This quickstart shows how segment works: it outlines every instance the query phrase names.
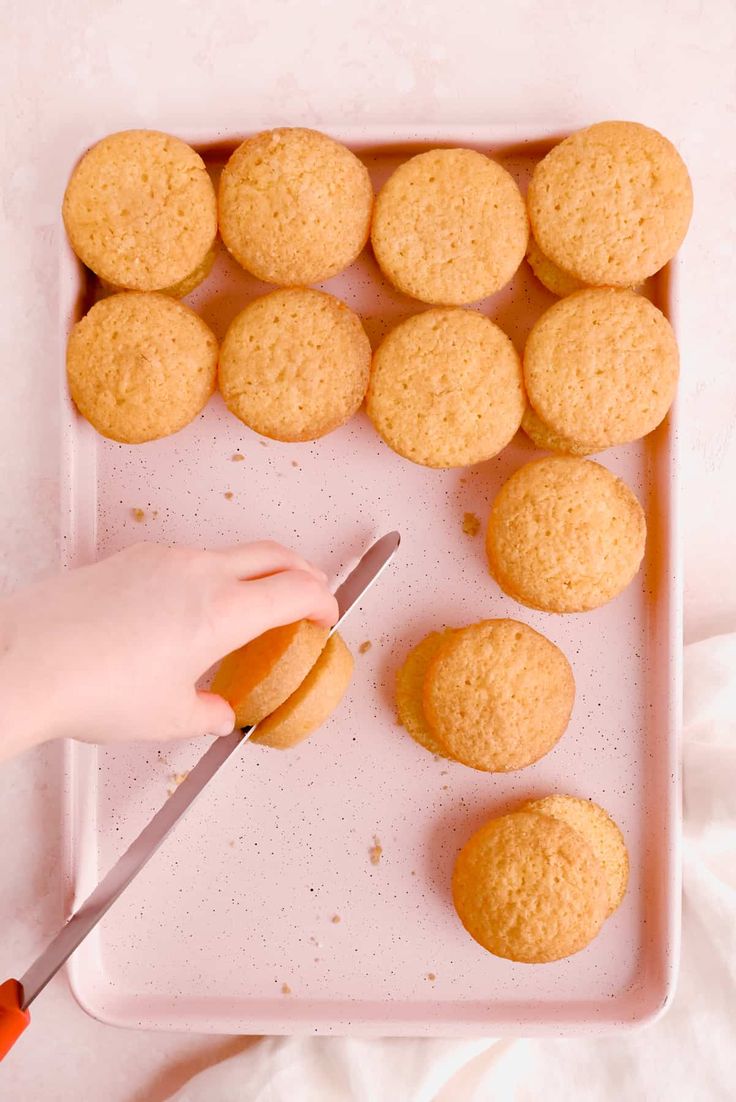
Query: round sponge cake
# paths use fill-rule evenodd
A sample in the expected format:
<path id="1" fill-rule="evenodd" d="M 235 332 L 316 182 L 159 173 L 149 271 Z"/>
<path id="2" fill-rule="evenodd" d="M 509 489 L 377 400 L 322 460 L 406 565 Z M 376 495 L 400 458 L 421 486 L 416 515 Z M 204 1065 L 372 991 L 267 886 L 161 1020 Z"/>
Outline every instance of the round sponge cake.
<path id="1" fill-rule="evenodd" d="M 542 253 L 533 236 L 530 236 L 526 259 L 535 276 L 545 288 L 558 297 L 564 297 L 587 286 L 584 282 L 564 271 L 557 265 Z"/>
<path id="2" fill-rule="evenodd" d="M 212 682 L 212 691 L 224 697 L 234 709 L 238 727 L 258 723 L 280 706 L 299 687 L 325 648 L 329 633 L 327 629 L 310 621 L 302 620 L 288 625 L 271 629 L 223 659 Z"/>
<path id="3" fill-rule="evenodd" d="M 70 394 L 81 414 L 103 435 L 119 442 L 137 444 L 174 433 L 189 423 L 200 412 L 215 389 L 218 342 L 203 320 L 186 306 L 161 293 L 125 292 L 101 300 L 72 328 L 67 349 L 67 372 Z"/>
<path id="4" fill-rule="evenodd" d="M 492 504 L 487 530 L 486 547 L 490 572 L 504 591 L 528 607 L 554 612 L 577 612 L 593 609 L 612 599 L 630 583 L 640 567 L 645 548 L 646 522 L 642 506 L 627 485 L 598 463 L 580 458 L 557 456 L 526 463 L 505 483 Z"/>
<path id="5" fill-rule="evenodd" d="M 584 837 L 566 823 L 544 815 L 521 811 L 490 821 L 471 837 L 457 857 L 452 880 L 452 894 L 456 911 L 469 934 L 483 947 L 499 957 L 526 963 L 545 963 L 564 958 L 585 948 L 598 933 L 607 914 L 608 897 L 605 873 Z"/>
<path id="6" fill-rule="evenodd" d="M 367 169 L 349 149 L 324 134 L 308 129 L 284 128 L 260 133 L 242 143 L 231 156 L 222 173 L 219 189 L 219 219 L 222 238 L 229 251 L 244 268 L 263 281 L 300 287 L 320 282 L 342 271 L 359 255 L 368 238 L 374 196 Z"/>
<path id="7" fill-rule="evenodd" d="M 575 693 L 574 677 L 566 657 L 552 642 L 523 623 L 509 619 L 483 621 L 447 634 L 430 663 L 423 684 L 423 707 L 429 729 L 447 756 L 475 769 L 502 772 L 525 768 L 550 751 L 564 733 L 570 719 Z"/>
<path id="8" fill-rule="evenodd" d="M 455 467 L 477 463 L 495 456 L 512 439 L 521 424 L 525 401 L 519 358 L 510 339 L 492 321 L 476 312 L 450 308 L 429 310 L 404 321 L 386 336 L 374 356 L 366 407 L 369 416 L 380 435 L 393 450 L 411 461 L 431 467 Z"/>
<path id="9" fill-rule="evenodd" d="M 361 404 L 369 381 L 371 353 L 370 344 L 359 318 L 336 298 L 316 290 L 294 288 L 274 291 L 253 301 L 232 321 L 222 345 L 218 384 L 228 408 L 249 427 L 266 437 L 289 442 L 311 440 L 326 435 L 348 420 Z"/>
<path id="10" fill-rule="evenodd" d="M 475 302 L 501 289 L 509 282 L 523 260 L 528 238 L 528 223 L 524 202 L 515 181 L 502 166 L 473 149 L 436 149 L 415 156 L 399 166 L 380 191 L 376 201 L 371 237 L 375 256 L 384 274 L 400 291 L 434 305 L 461 305 Z"/>
<path id="11" fill-rule="evenodd" d="M 661 269 L 672 258 L 685 237 L 692 212 L 692 189 L 687 169 L 674 146 L 657 131 L 634 122 L 607 121 L 578 131 L 553 148 L 534 169 L 527 196 L 532 231 L 542 253 L 562 270 L 591 286 L 634 286 Z"/>
<path id="12" fill-rule="evenodd" d="M 522 429 L 532 442 L 540 449 L 576 456 L 587 456 L 593 454 L 598 450 L 594 446 L 582 443 L 554 432 L 550 427 L 543 422 L 532 407 L 528 405 L 522 419 Z"/>
<path id="13" fill-rule="evenodd" d="M 189 145 L 174 137 L 156 131 L 136 130 L 115 133 L 101 140 L 84 155 L 73 172 L 63 200 L 63 219 L 73 249 L 83 262 L 109 284 L 117 288 L 140 290 L 163 290 L 191 282 L 192 274 L 199 270 L 203 279 L 208 270 L 206 259 L 217 233 L 216 195 L 202 159 Z"/>
<path id="14" fill-rule="evenodd" d="M 354 663 L 351 653 L 339 634 L 335 633 L 329 639 L 318 659 L 301 684 L 281 705 L 260 722 L 253 736 L 253 741 L 270 747 L 284 749 L 295 746 L 320 727 L 337 707 L 348 688 L 351 679 Z"/>
<path id="15" fill-rule="evenodd" d="M 548 309 L 535 324 L 527 340 L 524 353 L 524 378 L 529 400 L 543 422 L 562 437 L 591 444 L 591 451 L 630 442 L 648 434 L 662 422 L 674 398 L 679 370 L 678 349 L 672 328 L 662 313 L 648 299 L 628 290 L 600 288 L 573 293 Z"/>

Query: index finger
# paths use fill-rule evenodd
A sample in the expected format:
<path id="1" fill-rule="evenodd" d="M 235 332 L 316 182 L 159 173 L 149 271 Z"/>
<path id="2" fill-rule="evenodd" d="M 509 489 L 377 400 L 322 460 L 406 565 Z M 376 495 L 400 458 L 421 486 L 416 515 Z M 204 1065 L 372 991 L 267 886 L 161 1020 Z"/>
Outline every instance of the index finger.
<path id="1" fill-rule="evenodd" d="M 336 622 L 339 614 L 336 600 L 325 584 L 309 572 L 301 570 L 287 570 L 263 578 L 239 583 L 227 592 L 215 625 L 215 641 L 220 650 L 218 657 L 245 644 L 268 630 L 304 619 L 308 619 L 329 628 Z"/>
<path id="2" fill-rule="evenodd" d="M 292 550 L 274 541 L 257 541 L 216 552 L 224 561 L 228 570 L 237 578 L 243 580 L 255 579 L 268 576 L 282 571 L 297 570 L 313 574 L 319 581 L 326 582 L 326 575 L 314 565 Z"/>

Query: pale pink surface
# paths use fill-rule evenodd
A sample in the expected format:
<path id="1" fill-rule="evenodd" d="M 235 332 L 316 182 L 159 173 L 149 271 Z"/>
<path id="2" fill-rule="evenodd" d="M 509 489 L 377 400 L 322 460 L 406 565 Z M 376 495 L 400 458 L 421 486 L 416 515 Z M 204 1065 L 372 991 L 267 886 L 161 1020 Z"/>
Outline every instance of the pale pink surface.
<path id="1" fill-rule="evenodd" d="M 644 443 L 609 451 L 601 459 L 635 489 L 647 509 L 650 532 L 645 568 L 625 595 L 591 615 L 560 617 L 530 612 L 503 595 L 487 574 L 481 534 L 473 541 L 461 532 L 464 511 L 487 517 L 489 503 L 506 477 L 536 452 L 523 435 L 492 462 L 463 470 L 430 471 L 395 456 L 361 413 L 342 429 L 313 444 L 283 445 L 249 433 L 215 398 L 195 423 L 173 438 L 134 448 L 105 441 L 71 410 L 64 463 L 71 472 L 67 552 L 70 562 L 85 561 L 141 538 L 222 546 L 266 532 L 340 575 L 373 537 L 396 527 L 404 536 L 396 562 L 344 630 L 354 650 L 367 637 L 374 647 L 361 657 L 348 699 L 320 735 L 286 755 L 253 745 L 220 777 L 71 963 L 75 994 L 92 1013 L 119 1024 L 240 1032 L 340 1032 L 434 1034 L 607 1028 L 632 1024 L 656 1014 L 671 992 L 678 933 L 676 725 L 679 681 L 678 561 L 674 555 L 674 434 L 667 424 Z M 449 901 L 450 872 L 459 846 L 490 813 L 549 790 L 588 796 L 605 805 L 624 830 L 632 862 L 631 886 L 623 906 L 591 947 L 576 957 L 542 969 L 510 964 L 486 954 L 463 932 Z M 483 774 L 427 755 L 397 727 L 393 701 L 394 674 L 407 649 L 433 627 L 504 615 L 516 616 L 545 632 L 569 655 L 577 681 L 577 700 L 571 726 L 558 748 L 534 767 L 505 777 Z M 172 776 L 190 769 L 202 749 L 197 745 L 142 754 L 137 747 L 96 750 L 74 745 L 72 750 L 71 881 L 78 902 L 160 804 Z M 368 253 L 347 272 L 323 285 L 358 310 L 375 341 L 391 321 L 423 308 L 385 285 Z M 222 252 L 211 278 L 189 298 L 219 336 L 243 303 L 264 290 Z M 492 150 L 524 183 L 531 161 L 523 143 L 547 137 L 546 128 L 454 128 L 431 130 L 431 140 Z M 512 286 L 478 307 L 501 324 L 520 348 L 535 317 L 553 301 L 523 265 Z M 427 128 L 333 131 L 365 156 L 377 187 L 408 150 L 387 154 L 373 149 L 427 139 Z M 76 265 L 70 258 L 64 281 L 67 300 L 77 302 Z M 653 286 L 653 295 L 669 310 L 669 280 L 663 276 Z M 368 860 L 374 835 L 384 847 L 379 866 Z"/>
<path id="2" fill-rule="evenodd" d="M 606 117 L 637 118 L 659 127 L 679 144 L 693 175 L 697 205 L 681 271 L 679 337 L 685 365 L 681 391 L 688 425 L 683 471 L 685 509 L 686 627 L 690 639 L 730 627 L 736 615 L 736 576 L 731 568 L 736 525 L 731 474 L 736 458 L 732 411 L 736 398 L 731 352 L 736 345 L 736 315 L 723 309 L 719 290 L 733 285 L 736 274 L 736 229 L 730 217 L 736 162 L 730 102 L 735 37 L 733 7 L 728 0 L 709 4 L 706 19 L 698 4 L 618 2 L 583 14 L 535 3 L 490 11 L 485 3 L 467 4 L 463 18 L 449 19 L 446 4 L 427 3 L 420 14 L 385 4 L 292 9 L 276 3 L 248 18 L 224 0 L 190 11 L 200 33 L 193 35 L 187 19 L 172 19 L 173 3 L 142 4 L 136 19 L 127 10 L 80 1 L 58 4 L 40 22 L 33 4 L 18 9 L 0 45 L 9 103 L 2 121 L 13 156 L 5 165 L 4 254 L 3 402 L 0 406 L 4 468 L 0 499 L 3 524 L 3 579 L 14 585 L 57 562 L 57 412 L 46 398 L 62 354 L 56 344 L 58 211 L 68 151 L 122 126 L 207 127 L 215 114 L 224 127 L 289 122 L 318 126 L 331 119 L 426 120 L 555 119 L 568 128 Z M 34 1013 L 34 1026 L 3 1071 L 3 1083 L 20 1097 L 76 1097 L 81 1085 L 113 1102 L 157 1102 L 202 1060 L 216 1058 L 231 1042 L 116 1031 L 81 1015 L 60 979 L 49 988 Z M 17 843 L 4 853 L 1 961 L 5 975 L 22 968 L 58 924 L 58 747 L 7 765 L 0 777 L 2 825 Z M 488 51 L 491 39 L 504 47 Z"/>

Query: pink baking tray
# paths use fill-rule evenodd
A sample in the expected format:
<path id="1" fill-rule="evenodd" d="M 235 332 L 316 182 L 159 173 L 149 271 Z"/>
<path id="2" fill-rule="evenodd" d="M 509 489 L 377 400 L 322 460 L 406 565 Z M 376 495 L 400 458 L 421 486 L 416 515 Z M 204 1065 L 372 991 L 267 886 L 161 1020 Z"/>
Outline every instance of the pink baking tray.
<path id="1" fill-rule="evenodd" d="M 97 1018 L 125 1026 L 232 1033 L 460 1035 L 594 1032 L 632 1027 L 657 1017 L 672 996 L 678 956 L 680 792 L 678 758 L 681 628 L 680 567 L 677 512 L 677 431 L 672 417 L 644 442 L 606 452 L 601 460 L 635 489 L 647 509 L 649 536 L 644 570 L 621 597 L 591 614 L 562 617 L 526 610 L 502 594 L 486 572 L 482 532 L 472 539 L 461 530 L 465 511 L 485 519 L 493 496 L 510 473 L 537 453 L 522 434 L 496 460 L 465 470 L 434 471 L 403 461 L 380 441 L 362 412 L 340 430 L 315 443 L 287 445 L 262 440 L 229 415 L 216 396 L 194 424 L 172 438 L 133 448 L 103 440 L 75 414 L 66 396 L 61 346 L 58 385 L 65 414 L 63 439 L 65 563 L 83 563 L 142 539 L 214 547 L 266 536 L 294 545 L 339 577 L 374 536 L 398 527 L 404 539 L 394 564 L 346 626 L 345 635 L 356 656 L 356 675 L 347 699 L 320 733 L 291 753 L 249 745 L 225 767 L 184 821 L 72 959 L 68 973 L 78 1002 Z M 631 857 L 631 882 L 625 901 L 592 945 L 573 958 L 541 967 L 493 958 L 470 940 L 454 914 L 448 889 L 459 846 L 485 819 L 528 798 L 556 791 L 589 797 L 603 804 L 623 828 Z M 498 616 L 517 617 L 545 633 L 566 652 L 574 667 L 578 695 L 570 728 L 558 747 L 535 766 L 510 775 L 488 775 L 433 757 L 417 746 L 396 723 L 392 694 L 396 669 L 408 649 L 430 629 Z M 69 743 L 66 878 L 69 910 L 83 898 L 165 799 L 174 775 L 190 768 L 204 748 L 196 743 L 104 749 Z M 525 186 L 530 167 L 558 135 L 553 128 L 489 127 L 328 129 L 365 159 L 377 185 L 410 153 L 438 144 L 473 146 L 502 160 Z M 368 250 L 347 272 L 323 285 L 359 312 L 373 341 L 393 322 L 424 307 L 386 287 Z M 188 299 L 219 335 L 245 303 L 267 289 L 239 269 L 222 251 L 210 279 Z M 553 301 L 523 266 L 511 287 L 475 307 L 497 321 L 521 347 L 532 322 Z M 62 260 L 63 335 L 94 292 L 72 255 Z M 190 136 L 216 172 L 239 135 Z M 672 317 L 674 275 L 668 269 L 652 282 L 651 295 Z M 369 860 L 375 838 L 384 849 L 378 865 Z"/>

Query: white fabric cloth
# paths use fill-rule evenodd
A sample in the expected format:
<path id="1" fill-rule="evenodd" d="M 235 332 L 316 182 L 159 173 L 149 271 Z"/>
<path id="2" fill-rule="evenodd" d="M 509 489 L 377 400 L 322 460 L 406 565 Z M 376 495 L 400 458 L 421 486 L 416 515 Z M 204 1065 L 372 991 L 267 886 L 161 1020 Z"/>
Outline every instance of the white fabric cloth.
<path id="1" fill-rule="evenodd" d="M 368 1040 L 333 1038 L 267 1038 L 239 1055 L 198 1075 L 174 1096 L 176 1102 L 491 1102 L 572 1102 L 629 1102 L 718 1102 L 736 1098 L 736 636 L 721 635 L 687 647 L 685 657 L 684 765 L 685 799 L 683 953 L 679 986 L 671 1010 L 650 1028 L 618 1038 L 549 1040 Z"/>

